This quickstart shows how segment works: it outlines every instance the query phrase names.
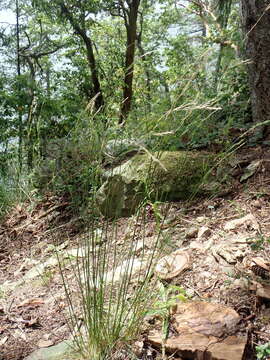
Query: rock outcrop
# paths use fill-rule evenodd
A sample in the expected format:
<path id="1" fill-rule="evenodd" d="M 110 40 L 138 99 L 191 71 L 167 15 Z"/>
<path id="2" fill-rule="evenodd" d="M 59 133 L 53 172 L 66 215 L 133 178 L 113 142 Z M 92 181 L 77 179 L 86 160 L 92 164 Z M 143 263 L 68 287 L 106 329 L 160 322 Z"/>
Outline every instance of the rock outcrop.
<path id="1" fill-rule="evenodd" d="M 165 152 L 152 154 L 148 153 L 136 155 L 124 163 L 106 172 L 105 175 L 106 180 L 98 192 L 97 197 L 98 206 L 102 214 L 110 218 L 132 215 L 141 203 L 146 199 L 157 200 L 161 201 L 166 200 L 183 200 L 188 199 L 196 195 L 204 195 L 214 191 L 220 185 L 212 173 L 215 163 L 213 154 L 198 152 L 171 152 L 167 151 Z"/>

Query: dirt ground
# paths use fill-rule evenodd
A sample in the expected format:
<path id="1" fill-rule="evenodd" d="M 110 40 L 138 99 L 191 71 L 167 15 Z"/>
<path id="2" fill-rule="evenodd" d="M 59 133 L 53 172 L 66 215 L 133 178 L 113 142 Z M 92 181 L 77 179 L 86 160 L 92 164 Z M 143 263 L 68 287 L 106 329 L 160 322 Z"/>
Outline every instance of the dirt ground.
<path id="1" fill-rule="evenodd" d="M 245 360 L 256 359 L 254 351 L 256 345 L 270 341 L 270 300 L 259 297 L 253 292 L 242 287 L 241 280 L 246 276 L 244 264 L 246 259 L 260 257 L 269 262 L 270 238 L 270 151 L 265 148 L 257 147 L 241 150 L 238 163 L 234 170 L 236 185 L 231 191 L 221 197 L 203 199 L 160 205 L 160 214 L 167 214 L 161 226 L 166 244 L 163 252 L 167 254 L 179 248 L 193 248 L 192 268 L 172 280 L 173 284 L 180 285 L 186 290 L 190 297 L 202 300 L 209 300 L 230 306 L 241 316 L 241 332 L 248 334 L 248 345 Z M 32 202 L 28 201 L 13 208 L 0 225 L 0 360 L 22 360 L 35 349 L 56 344 L 69 337 L 70 332 L 66 318 L 67 305 L 57 262 L 51 261 L 55 246 L 61 246 L 66 250 L 75 248 L 82 237 L 86 236 L 86 231 L 80 225 L 80 220 L 72 218 L 68 202 L 63 198 L 59 199 L 48 194 L 47 198 Z M 244 235 L 250 237 L 250 244 L 238 258 L 236 262 L 227 263 L 228 258 L 215 254 L 216 264 L 213 260 L 212 248 L 224 243 L 233 236 L 240 237 Z M 117 220 L 119 253 L 123 252 L 129 239 L 127 234 L 135 219 L 124 218 Z M 148 206 L 148 215 L 143 224 L 146 242 L 150 248 L 152 239 L 157 233 L 156 221 L 150 206 Z M 256 224 L 243 222 L 226 232 L 224 229 L 229 222 L 251 215 Z M 255 165 L 245 180 L 239 181 L 251 163 Z M 193 227 L 199 231 L 204 227 L 208 229 L 208 233 L 200 239 Z M 32 275 L 31 271 L 41 264 L 47 264 L 46 268 L 38 268 L 39 276 Z M 156 355 L 156 351 L 149 346 L 153 359 Z M 72 269 L 66 267 L 65 272 L 72 274 Z M 213 243 L 208 244 L 209 237 Z M 203 250 L 199 251 L 200 243 Z"/>

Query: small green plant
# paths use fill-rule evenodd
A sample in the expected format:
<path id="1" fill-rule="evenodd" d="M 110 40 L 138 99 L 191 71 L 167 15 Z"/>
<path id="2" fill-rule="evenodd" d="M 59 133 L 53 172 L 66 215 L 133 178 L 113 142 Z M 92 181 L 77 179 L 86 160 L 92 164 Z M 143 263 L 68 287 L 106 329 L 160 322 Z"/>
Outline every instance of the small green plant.
<path id="1" fill-rule="evenodd" d="M 230 286 L 232 284 L 232 280 L 228 279 L 226 280 L 224 280 L 224 285 L 226 286 Z"/>
<path id="2" fill-rule="evenodd" d="M 267 342 L 267 343 L 260 345 L 259 345 L 255 347 L 256 351 L 257 359 L 262 360 L 268 360 L 270 357 L 270 342 Z"/>
<path id="3" fill-rule="evenodd" d="M 52 279 L 53 279 L 54 275 L 54 270 L 47 268 L 41 275 L 42 282 L 44 286 L 48 286 Z"/>
<path id="4" fill-rule="evenodd" d="M 168 336 L 169 330 L 171 311 L 173 307 L 177 306 L 177 303 L 186 301 L 187 299 L 185 291 L 182 287 L 175 285 L 168 285 L 167 287 L 160 281 L 158 287 L 159 291 L 159 295 L 160 300 L 156 301 L 153 306 L 151 310 L 147 312 L 147 315 L 152 315 L 159 316 L 162 320 L 162 336 L 163 334 L 162 341 L 162 358 L 165 359 L 165 342 Z"/>
<path id="5" fill-rule="evenodd" d="M 161 212 L 159 206 L 161 203 L 162 202 L 156 201 L 151 204 L 154 216 L 157 224 L 158 224 L 159 226 L 162 221 L 163 217 Z"/>
<path id="6" fill-rule="evenodd" d="M 185 290 L 181 287 L 176 285 L 171 285 L 170 283 L 167 287 L 161 282 L 158 283 L 158 288 L 159 292 L 158 294 L 159 300 L 157 301 L 153 304 L 153 308 L 146 314 L 151 315 L 158 315 L 162 317 L 168 315 L 168 313 L 173 306 L 177 305 L 177 303 L 182 302 L 187 300 L 187 298 Z"/>
<path id="7" fill-rule="evenodd" d="M 266 242 L 270 243 L 270 238 L 265 238 L 263 234 L 262 233 L 258 233 L 257 237 L 249 239 L 249 244 L 252 250 L 255 251 L 263 250 Z"/>
<path id="8" fill-rule="evenodd" d="M 256 199 L 260 199 L 265 197 L 269 195 L 268 194 L 267 191 L 263 190 L 255 192 L 252 192 L 249 194 L 255 196 Z"/>

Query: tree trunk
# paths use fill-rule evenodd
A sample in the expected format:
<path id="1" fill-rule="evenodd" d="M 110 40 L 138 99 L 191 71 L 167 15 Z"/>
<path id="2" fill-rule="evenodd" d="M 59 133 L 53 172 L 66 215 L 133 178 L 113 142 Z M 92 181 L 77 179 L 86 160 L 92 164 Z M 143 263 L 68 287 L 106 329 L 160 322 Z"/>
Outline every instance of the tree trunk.
<path id="1" fill-rule="evenodd" d="M 129 6 L 129 10 L 126 16 L 125 26 L 126 26 L 127 39 L 125 59 L 125 73 L 123 95 L 123 99 L 121 107 L 119 123 L 123 124 L 127 116 L 131 109 L 132 98 L 133 92 L 133 85 L 132 87 L 133 80 L 134 66 L 135 48 L 137 33 L 137 25 L 138 11 L 140 3 L 140 0 L 132 0 Z"/>
<path id="2" fill-rule="evenodd" d="M 87 52 L 87 57 L 91 73 L 92 78 L 94 93 L 95 98 L 96 96 L 95 103 L 96 110 L 100 110 L 104 105 L 104 100 L 99 80 L 94 53 L 93 51 L 93 47 L 91 39 L 86 36 L 85 35 L 84 40 Z"/>
<path id="3" fill-rule="evenodd" d="M 148 67 L 146 59 L 146 55 L 141 43 L 140 39 L 138 37 L 138 49 L 142 60 L 144 64 L 144 70 L 146 79 L 146 83 L 147 95 L 146 94 L 147 100 L 147 106 L 148 112 L 151 112 L 152 108 L 151 103 L 151 77 L 150 72 L 148 69 Z"/>
<path id="4" fill-rule="evenodd" d="M 31 84 L 28 89 L 29 93 L 29 104 L 27 117 L 26 122 L 26 144 L 27 158 L 27 162 L 28 170 L 33 170 L 34 150 L 34 142 L 35 132 L 34 130 L 35 126 L 34 122 L 35 118 L 35 112 L 37 103 L 36 94 L 36 71 L 34 62 L 30 56 L 25 56 L 25 59 L 29 67 L 29 75 Z"/>
<path id="5" fill-rule="evenodd" d="M 146 55 L 147 55 L 143 47 L 142 42 L 143 22 L 143 14 L 141 14 L 140 29 L 140 30 L 137 36 L 137 45 L 141 58 L 142 61 L 144 65 L 144 70 L 146 78 L 147 98 L 147 108 L 148 112 L 151 112 L 152 108 L 151 103 L 151 75 L 149 70 L 148 67 Z"/>
<path id="6" fill-rule="evenodd" d="M 270 28 L 270 0 L 242 0 L 242 16 L 246 45 L 246 55 L 250 62 L 248 66 L 250 86 L 252 113 L 253 121 L 257 124 L 270 120 L 270 38 L 269 34 Z M 264 131 L 269 132 L 269 126 L 260 126 L 260 132 L 262 136 Z M 256 133 L 259 134 L 258 127 Z"/>
<path id="7" fill-rule="evenodd" d="M 19 16 L 20 18 L 19 9 L 19 5 L 18 0 L 16 0 L 16 44 L 17 64 L 18 88 L 17 90 L 20 96 L 21 88 L 20 81 L 21 81 L 20 77 L 21 73 L 21 68 L 20 47 L 20 31 Z M 19 131 L 18 136 L 19 140 L 18 149 L 18 157 L 19 169 L 19 173 L 21 173 L 22 167 L 22 152 L 23 132 L 23 125 L 22 110 L 21 106 L 18 106 L 18 117 Z"/>
<path id="8" fill-rule="evenodd" d="M 219 50 L 217 59 L 215 73 L 214 77 L 214 81 L 213 86 L 216 91 L 217 91 L 218 83 L 220 78 L 221 72 L 222 65 L 221 67 L 223 54 L 224 49 L 224 45 L 222 44 L 219 45 Z"/>
<path id="9" fill-rule="evenodd" d="M 104 105 L 104 99 L 99 80 L 98 71 L 96 64 L 92 41 L 90 37 L 87 35 L 86 30 L 77 23 L 70 10 L 65 4 L 66 3 L 62 2 L 60 4 L 62 12 L 66 17 L 77 34 L 79 36 L 80 36 L 84 43 L 86 48 L 87 58 L 91 74 L 93 86 L 93 91 L 95 100 L 95 107 L 98 112 Z"/>

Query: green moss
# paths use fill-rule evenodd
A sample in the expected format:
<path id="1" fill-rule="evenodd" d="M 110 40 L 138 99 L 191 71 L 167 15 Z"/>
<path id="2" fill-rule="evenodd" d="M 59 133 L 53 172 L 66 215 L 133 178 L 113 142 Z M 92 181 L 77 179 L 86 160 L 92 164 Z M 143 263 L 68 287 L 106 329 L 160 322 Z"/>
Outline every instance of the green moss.
<path id="1" fill-rule="evenodd" d="M 106 173 L 107 180 L 98 192 L 97 199 L 98 206 L 102 213 L 108 217 L 129 216 L 135 212 L 140 203 L 146 199 L 157 200 L 161 201 L 166 200 L 184 200 L 189 199 L 195 195 L 205 195 L 212 191 L 210 186 L 207 191 L 205 184 L 210 183 L 214 180 L 211 172 L 214 162 L 214 158 L 213 154 L 194 152 L 186 152 L 166 152 L 150 154 L 138 154 L 123 164 Z"/>
<path id="2" fill-rule="evenodd" d="M 134 157 L 120 169 L 120 173 L 127 179 L 136 179 L 145 183 L 147 189 L 149 190 L 151 197 L 160 199 L 165 198 L 169 200 L 187 199 L 196 193 L 206 192 L 203 189 L 202 184 L 208 181 L 210 177 L 211 164 L 213 164 L 213 155 L 205 153 L 187 152 L 164 152 L 160 154 L 155 153 L 152 158 L 149 154 L 137 155 Z"/>

